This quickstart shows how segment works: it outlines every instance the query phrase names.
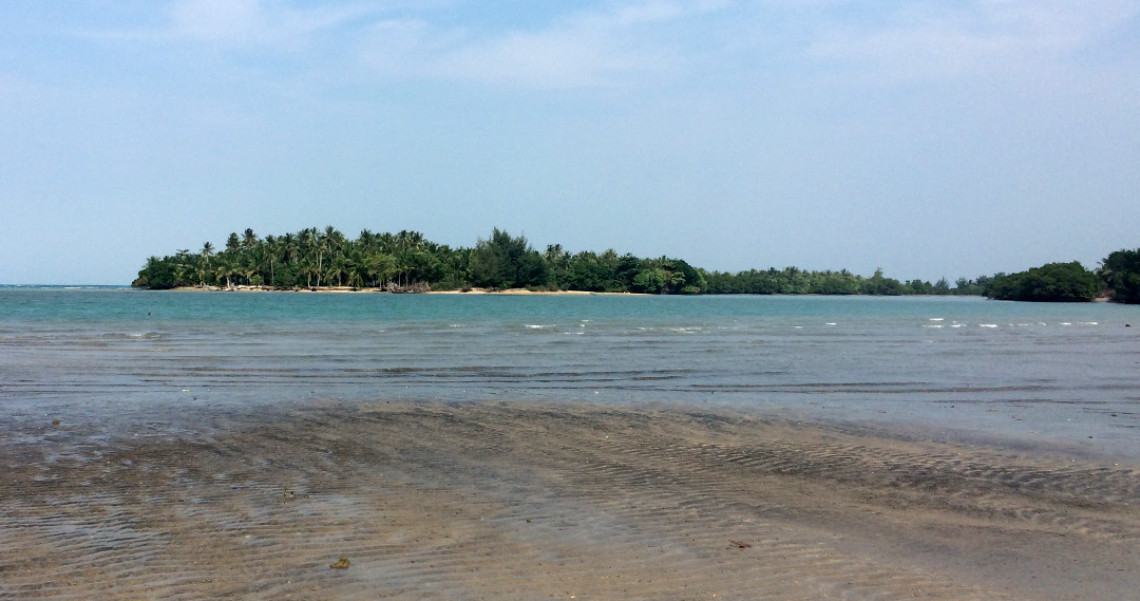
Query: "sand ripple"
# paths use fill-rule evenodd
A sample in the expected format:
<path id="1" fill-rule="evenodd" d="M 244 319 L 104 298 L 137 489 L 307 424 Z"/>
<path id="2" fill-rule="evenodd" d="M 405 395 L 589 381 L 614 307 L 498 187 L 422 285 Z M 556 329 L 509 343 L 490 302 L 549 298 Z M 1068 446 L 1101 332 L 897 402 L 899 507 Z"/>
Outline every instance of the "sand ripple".
<path id="1" fill-rule="evenodd" d="M 52 427 L 5 433 L 0 481 L 0 598 L 7 599 L 926 599 L 1120 599 L 1134 592 L 1131 581 L 1140 568 L 1140 471 L 1135 467 L 994 449 L 898 440 L 731 414 L 506 404 L 455 407 L 339 404 L 304 407 L 279 416 L 230 415 L 216 425 L 143 438 L 88 431 L 52 437 Z M 331 568 L 342 556 L 351 561 L 347 569 Z"/>

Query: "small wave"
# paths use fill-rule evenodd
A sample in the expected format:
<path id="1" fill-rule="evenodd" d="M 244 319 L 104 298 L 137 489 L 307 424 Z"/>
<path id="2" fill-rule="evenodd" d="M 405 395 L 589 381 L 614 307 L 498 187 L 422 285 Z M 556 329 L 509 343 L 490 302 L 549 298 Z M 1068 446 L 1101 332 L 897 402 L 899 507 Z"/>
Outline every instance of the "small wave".
<path id="1" fill-rule="evenodd" d="M 929 318 L 929 321 L 935 322 L 939 322 L 944 321 L 944 318 L 938 317 L 932 317 L 934 318 Z"/>
<path id="2" fill-rule="evenodd" d="M 553 324 L 525 324 L 525 328 L 533 330 L 540 330 L 553 329 L 557 327 Z"/>
<path id="3" fill-rule="evenodd" d="M 980 326 L 978 327 L 989 328 L 998 328 L 998 324 L 988 323 L 983 323 L 978 325 Z"/>
<path id="4" fill-rule="evenodd" d="M 924 324 L 923 326 L 924 328 L 933 329 L 942 329 L 944 326 L 941 324 Z"/>
<path id="5" fill-rule="evenodd" d="M 95 338 L 107 340 L 120 340 L 124 339 L 129 340 L 152 340 L 162 338 L 161 334 L 154 332 L 126 332 L 122 333 L 108 333 L 95 336 Z"/>
<path id="6" fill-rule="evenodd" d="M 836 326 L 837 324 L 837 322 L 826 322 L 825 325 L 828 326 Z"/>

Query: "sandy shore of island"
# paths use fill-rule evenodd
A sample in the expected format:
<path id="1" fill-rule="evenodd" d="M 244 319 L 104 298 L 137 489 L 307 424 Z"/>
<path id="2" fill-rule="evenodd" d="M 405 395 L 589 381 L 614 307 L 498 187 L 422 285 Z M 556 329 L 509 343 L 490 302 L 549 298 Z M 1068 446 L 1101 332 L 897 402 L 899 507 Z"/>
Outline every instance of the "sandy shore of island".
<path id="1" fill-rule="evenodd" d="M 389 292 L 379 288 L 361 288 L 342 286 L 329 286 L 280 289 L 267 286 L 234 286 L 229 288 L 214 286 L 186 286 L 173 288 L 174 291 L 215 292 L 284 293 L 354 294 L 388 294 Z M 597 292 L 573 290 L 534 290 L 523 288 L 497 289 L 477 288 L 466 288 L 455 290 L 427 290 L 420 292 L 409 292 L 409 294 L 450 295 L 555 295 L 578 296 L 603 295 L 630 296 L 646 296 L 646 294 L 626 292 Z"/>
<path id="2" fill-rule="evenodd" d="M 1138 466 L 1041 452 L 905 439 L 899 436 L 730 413 L 516 403 L 453 406 L 331 402 L 268 411 L 192 412 L 169 421 L 28 424 L 0 429 L 0 599 L 770 599 L 1124 599 L 1133 596 L 1140 565 L 1140 470 Z"/>

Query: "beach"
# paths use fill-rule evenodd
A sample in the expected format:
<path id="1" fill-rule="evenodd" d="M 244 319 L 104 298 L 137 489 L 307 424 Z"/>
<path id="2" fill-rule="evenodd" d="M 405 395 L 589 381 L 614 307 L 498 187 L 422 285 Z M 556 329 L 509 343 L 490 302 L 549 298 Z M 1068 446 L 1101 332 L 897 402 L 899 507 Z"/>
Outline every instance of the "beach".
<path id="1" fill-rule="evenodd" d="M 180 294 L 116 289 L 5 289 L 0 298 L 0 600 L 275 599 L 532 599 L 1074 600 L 1131 598 L 1140 568 L 1140 386 L 1136 380 L 1138 307 L 1102 303 L 1059 306 L 951 299 L 303 294 Z"/>
<path id="2" fill-rule="evenodd" d="M 0 432 L 0 599 L 1125 599 L 1133 595 L 1140 566 L 1140 471 L 1136 463 L 1054 448 L 929 439 L 897 430 L 801 421 L 739 411 L 515 402 L 462 404 L 373 401 L 310 401 L 253 409 L 206 410 L 189 407 L 132 419 L 25 420 Z"/>
<path id="3" fill-rule="evenodd" d="M 401 294 L 397 292 L 390 292 L 381 287 L 323 286 L 315 286 L 291 288 L 279 288 L 268 286 L 239 285 L 228 287 L 201 285 L 197 286 L 181 286 L 173 288 L 173 292 L 209 292 L 290 293 L 349 294 Z M 621 292 L 603 292 L 576 290 L 551 290 L 520 288 L 495 289 L 475 287 L 467 287 L 460 289 L 431 290 L 429 286 L 413 292 L 404 292 L 404 294 L 455 295 L 470 295 L 474 296 L 485 295 L 512 296 L 547 295 L 568 296 L 649 296 L 645 293 Z"/>

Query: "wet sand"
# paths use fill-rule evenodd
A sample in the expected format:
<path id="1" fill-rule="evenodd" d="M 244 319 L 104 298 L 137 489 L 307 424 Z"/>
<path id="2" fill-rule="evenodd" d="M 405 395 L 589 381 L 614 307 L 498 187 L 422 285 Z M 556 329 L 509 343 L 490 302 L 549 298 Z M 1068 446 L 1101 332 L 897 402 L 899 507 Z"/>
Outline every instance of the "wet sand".
<path id="1" fill-rule="evenodd" d="M 168 423 L 33 423 L 0 428 L 0 599 L 933 599 L 1134 599 L 1140 554 L 1140 466 L 1030 449 L 928 441 L 879 432 L 729 413 L 512 403 L 461 406 L 325 403 L 279 410 L 190 414 Z"/>

